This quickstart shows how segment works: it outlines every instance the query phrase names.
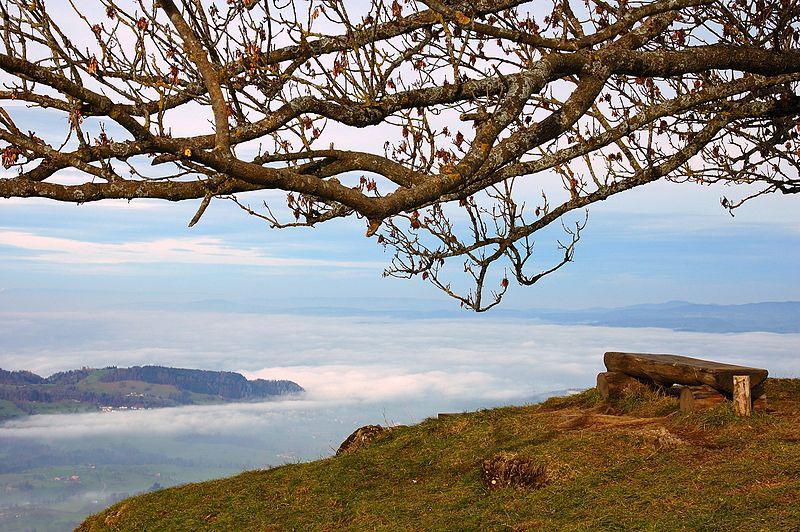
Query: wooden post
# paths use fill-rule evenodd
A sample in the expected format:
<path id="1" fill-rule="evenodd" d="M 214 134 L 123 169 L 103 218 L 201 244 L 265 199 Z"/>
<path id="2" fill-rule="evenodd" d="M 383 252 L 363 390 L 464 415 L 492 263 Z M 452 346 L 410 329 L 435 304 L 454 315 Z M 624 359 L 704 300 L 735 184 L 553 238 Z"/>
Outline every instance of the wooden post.
<path id="1" fill-rule="evenodd" d="M 734 409 L 737 415 L 741 417 L 747 417 L 752 415 L 752 408 L 750 382 L 750 377 L 746 375 L 744 376 L 733 376 L 733 393 Z"/>

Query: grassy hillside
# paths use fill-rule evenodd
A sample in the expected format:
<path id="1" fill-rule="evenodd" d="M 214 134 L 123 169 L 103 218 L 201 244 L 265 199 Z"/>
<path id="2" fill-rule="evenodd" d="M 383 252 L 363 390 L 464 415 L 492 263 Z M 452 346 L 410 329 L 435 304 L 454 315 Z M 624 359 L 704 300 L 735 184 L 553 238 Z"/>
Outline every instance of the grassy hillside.
<path id="1" fill-rule="evenodd" d="M 541 405 L 503 408 L 431 419 L 415 426 L 399 428 L 357 452 L 310 463 L 290 465 L 156 492 L 125 500 L 88 519 L 79 530 L 133 530 L 424 529 L 434 530 L 617 529 L 783 530 L 796 529 L 800 518 L 800 380 L 769 380 L 767 391 L 773 411 L 746 419 L 736 418 L 726 404 L 701 414 L 681 415 L 673 398 L 630 396 L 611 404 L 601 402 L 593 389 L 569 398 L 553 399 Z M 483 459 L 518 458 L 544 467 L 545 487 L 489 489 L 481 477 Z"/>

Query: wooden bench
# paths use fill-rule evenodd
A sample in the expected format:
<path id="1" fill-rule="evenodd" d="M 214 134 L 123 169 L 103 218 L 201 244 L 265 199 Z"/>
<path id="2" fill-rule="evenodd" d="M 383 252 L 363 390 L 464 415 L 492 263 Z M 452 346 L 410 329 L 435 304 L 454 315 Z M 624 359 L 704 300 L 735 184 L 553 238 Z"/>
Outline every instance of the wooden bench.
<path id="1" fill-rule="evenodd" d="M 626 389 L 645 387 L 655 390 L 657 389 L 681 396 L 681 410 L 691 411 L 710 406 L 734 395 L 734 377 L 746 376 L 749 380 L 750 392 L 748 396 L 758 401 L 758 406 L 765 405 L 766 399 L 763 393 L 763 388 L 769 372 L 765 369 L 741 366 L 669 354 L 656 354 L 613 352 L 607 352 L 604 356 L 604 362 L 608 371 L 598 374 L 597 388 L 603 398 L 618 396 Z M 677 384 L 683 387 L 671 388 Z"/>

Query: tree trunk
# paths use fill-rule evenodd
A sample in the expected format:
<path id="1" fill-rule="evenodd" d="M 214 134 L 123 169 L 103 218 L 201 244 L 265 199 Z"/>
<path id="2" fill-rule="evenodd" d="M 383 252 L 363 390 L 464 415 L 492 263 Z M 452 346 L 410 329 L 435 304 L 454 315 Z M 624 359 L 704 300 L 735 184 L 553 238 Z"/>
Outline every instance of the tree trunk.
<path id="1" fill-rule="evenodd" d="M 600 372 L 597 377 L 597 389 L 600 395 L 603 399 L 607 399 L 621 396 L 626 390 L 630 392 L 644 391 L 654 389 L 654 386 L 651 387 L 635 378 L 620 372 Z"/>
<path id="2" fill-rule="evenodd" d="M 681 388 L 679 403 L 681 412 L 691 412 L 707 410 L 717 405 L 726 400 L 725 396 L 710 386 L 704 385 L 702 386 L 685 386 Z"/>
<path id="3" fill-rule="evenodd" d="M 752 412 L 751 389 L 750 378 L 748 375 L 738 375 L 733 377 L 733 393 L 734 409 L 737 415 L 741 417 L 747 417 L 751 416 Z"/>

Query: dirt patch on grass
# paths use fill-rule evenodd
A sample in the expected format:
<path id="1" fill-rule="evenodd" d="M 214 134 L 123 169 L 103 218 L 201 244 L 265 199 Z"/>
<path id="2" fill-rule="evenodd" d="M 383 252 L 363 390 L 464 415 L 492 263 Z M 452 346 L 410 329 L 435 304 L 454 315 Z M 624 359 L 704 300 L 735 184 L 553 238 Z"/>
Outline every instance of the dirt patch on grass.
<path id="1" fill-rule="evenodd" d="M 634 431 L 631 433 L 642 439 L 643 443 L 650 445 L 658 449 L 671 448 L 686 444 L 686 442 L 662 426 Z"/>
<path id="2" fill-rule="evenodd" d="M 604 429 L 620 427 L 641 426 L 646 425 L 657 424 L 663 422 L 663 418 L 659 417 L 651 418 L 643 418 L 603 414 L 599 414 L 587 411 L 577 411 L 563 414 L 561 422 L 556 426 L 560 429 L 565 430 L 594 429 Z"/>

